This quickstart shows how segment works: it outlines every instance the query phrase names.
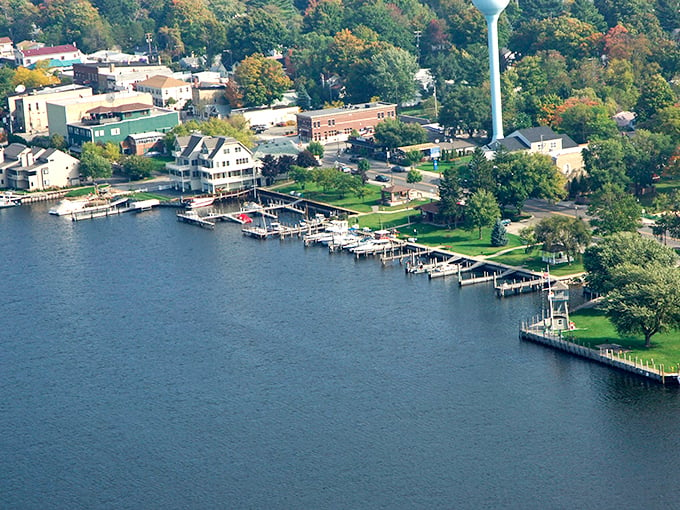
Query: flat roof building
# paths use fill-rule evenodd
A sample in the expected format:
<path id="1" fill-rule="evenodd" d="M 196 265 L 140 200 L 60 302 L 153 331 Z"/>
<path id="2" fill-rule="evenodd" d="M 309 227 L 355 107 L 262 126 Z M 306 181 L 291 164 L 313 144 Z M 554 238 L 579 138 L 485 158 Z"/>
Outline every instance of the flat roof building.
<path id="1" fill-rule="evenodd" d="M 337 108 L 309 111 L 297 114 L 297 129 L 301 142 L 315 141 L 323 143 L 327 143 L 347 140 L 351 133 L 355 130 L 361 136 L 372 136 L 377 124 L 386 119 L 396 119 L 396 104 L 381 102 L 373 102 L 354 105 L 347 105 L 341 108 Z"/>

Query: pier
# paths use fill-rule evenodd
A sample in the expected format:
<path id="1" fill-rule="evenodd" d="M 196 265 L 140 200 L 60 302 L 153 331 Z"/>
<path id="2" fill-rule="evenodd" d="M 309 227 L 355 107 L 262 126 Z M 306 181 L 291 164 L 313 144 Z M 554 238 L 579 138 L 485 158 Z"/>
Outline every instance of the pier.
<path id="1" fill-rule="evenodd" d="M 198 226 L 205 229 L 214 230 L 216 224 L 207 220 L 201 217 L 194 211 L 188 211 L 183 213 L 177 213 L 176 217 L 178 221 L 189 224 Z"/>
<path id="2" fill-rule="evenodd" d="M 621 349 L 617 349 L 611 344 L 598 346 L 594 348 L 574 342 L 572 338 L 568 337 L 568 331 L 562 332 L 552 331 L 545 329 L 539 318 L 529 322 L 523 322 L 520 326 L 519 339 L 533 342 L 584 358 L 666 385 L 676 386 L 680 384 L 680 372 L 666 372 L 663 364 L 658 365 L 632 357 Z"/>

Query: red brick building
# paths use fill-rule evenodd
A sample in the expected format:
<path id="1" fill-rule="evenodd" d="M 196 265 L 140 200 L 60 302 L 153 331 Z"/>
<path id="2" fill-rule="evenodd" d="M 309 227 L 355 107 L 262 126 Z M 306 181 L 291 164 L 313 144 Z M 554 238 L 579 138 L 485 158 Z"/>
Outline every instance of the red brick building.
<path id="1" fill-rule="evenodd" d="M 346 141 L 354 129 L 362 136 L 370 136 L 374 131 L 375 125 L 386 119 L 396 119 L 396 104 L 378 102 L 345 106 L 341 108 L 337 108 L 309 111 L 297 114 L 297 132 L 302 142 L 317 141 L 323 143 Z"/>

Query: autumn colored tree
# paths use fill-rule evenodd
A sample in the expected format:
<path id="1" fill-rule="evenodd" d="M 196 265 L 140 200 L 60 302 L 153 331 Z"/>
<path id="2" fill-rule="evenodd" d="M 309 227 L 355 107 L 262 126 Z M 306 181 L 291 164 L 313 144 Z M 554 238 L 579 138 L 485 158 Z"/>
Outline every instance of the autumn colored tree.
<path id="1" fill-rule="evenodd" d="M 89 52 L 111 47 L 114 43 L 109 26 L 101 17 L 97 9 L 87 0 L 45 0 L 40 6 L 40 24 L 43 34 L 43 40 L 54 45 L 64 44 L 66 42 L 75 42 L 82 51 Z"/>
<path id="2" fill-rule="evenodd" d="M 47 71 L 45 63 L 38 62 L 38 63 L 33 70 L 31 70 L 21 66 L 17 68 L 11 79 L 12 88 L 14 88 L 18 85 L 23 85 L 28 89 L 42 87 L 59 83 L 60 81 L 57 77 Z"/>
<path id="3" fill-rule="evenodd" d="M 253 54 L 242 61 L 236 70 L 234 78 L 243 96 L 244 105 L 249 106 L 271 105 L 274 101 L 282 98 L 284 92 L 292 86 L 292 82 L 285 74 L 282 66 L 278 61 L 266 58 L 261 54 Z"/>

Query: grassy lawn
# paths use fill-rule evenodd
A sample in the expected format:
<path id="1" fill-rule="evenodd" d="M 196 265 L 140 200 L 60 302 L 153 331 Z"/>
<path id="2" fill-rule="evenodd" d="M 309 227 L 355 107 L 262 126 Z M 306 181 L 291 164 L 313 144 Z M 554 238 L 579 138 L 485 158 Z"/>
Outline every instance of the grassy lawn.
<path id="1" fill-rule="evenodd" d="M 367 227 L 375 230 L 385 228 L 392 228 L 407 224 L 420 217 L 418 212 L 410 210 L 399 210 L 401 211 L 386 213 L 373 213 L 360 216 L 357 221 L 361 228 Z M 419 229 L 420 223 L 412 223 L 411 227 L 405 226 L 399 230 L 403 237 L 413 237 L 412 228 Z"/>
<path id="2" fill-rule="evenodd" d="M 503 247 L 492 247 L 490 242 L 491 228 L 484 228 L 482 231 L 482 239 L 478 239 L 478 234 L 476 230 L 472 232 L 468 232 L 461 229 L 449 230 L 431 225 L 421 223 L 412 225 L 417 231 L 416 235 L 409 233 L 409 237 L 413 236 L 417 237 L 417 242 L 426 245 L 435 247 L 440 246 L 460 254 L 473 256 L 490 255 L 499 251 L 509 248 L 521 246 L 521 242 L 518 236 L 512 234 L 508 234 L 509 244 Z"/>
<path id="3" fill-rule="evenodd" d="M 158 194 L 143 192 L 133 193 L 130 197 L 134 200 L 140 201 L 144 200 L 157 199 L 161 202 L 171 200 L 170 197 Z"/>
<path id="4" fill-rule="evenodd" d="M 89 187 L 78 188 L 70 190 L 65 196 L 68 197 L 79 197 L 91 194 L 95 192 L 95 187 L 93 186 L 87 186 Z"/>
<path id="5" fill-rule="evenodd" d="M 664 364 L 665 371 L 675 370 L 680 362 L 680 332 L 677 331 L 657 334 L 652 337 L 652 343 L 650 348 L 644 348 L 644 337 L 623 337 L 618 334 L 612 324 L 606 317 L 603 311 L 596 308 L 587 308 L 571 314 L 571 320 L 575 323 L 577 330 L 571 332 L 577 340 L 593 347 L 605 343 L 614 343 L 630 350 L 629 356 L 658 364 Z"/>
<path id="6" fill-rule="evenodd" d="M 530 253 L 525 253 L 525 249 L 518 249 L 511 252 L 496 256 L 491 260 L 506 264 L 521 267 L 535 271 L 545 271 L 547 264 L 541 260 L 541 256 L 537 248 Z M 584 268 L 581 261 L 577 261 L 570 264 L 559 264 L 550 266 L 550 273 L 555 276 L 564 276 L 584 272 Z"/>
<path id="7" fill-rule="evenodd" d="M 416 166 L 417 170 L 442 173 L 449 168 L 460 168 L 466 166 L 469 161 L 471 160 L 472 156 L 464 156 L 451 161 L 439 162 L 437 170 L 435 170 L 432 162 L 423 163 Z"/>
<path id="8" fill-rule="evenodd" d="M 304 198 L 354 210 L 358 212 L 371 212 L 373 206 L 379 206 L 381 197 L 380 187 L 368 184 L 366 186 L 366 193 L 363 198 L 359 198 L 351 192 L 346 194 L 342 199 L 337 192 L 333 192 L 324 193 L 322 189 L 314 183 L 307 183 L 304 190 L 297 183 L 290 183 L 272 189 L 278 192 L 287 194 L 293 191 L 301 192 Z"/>

